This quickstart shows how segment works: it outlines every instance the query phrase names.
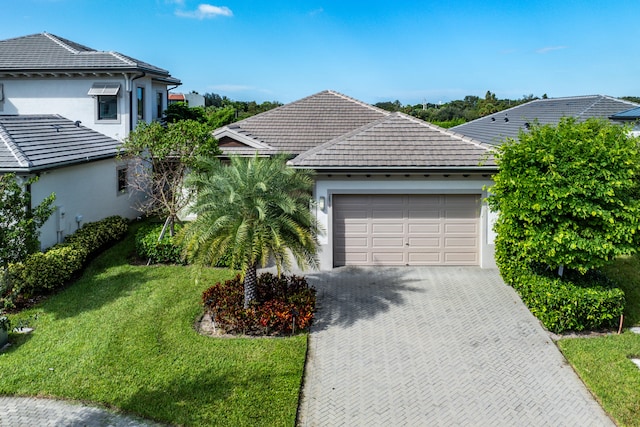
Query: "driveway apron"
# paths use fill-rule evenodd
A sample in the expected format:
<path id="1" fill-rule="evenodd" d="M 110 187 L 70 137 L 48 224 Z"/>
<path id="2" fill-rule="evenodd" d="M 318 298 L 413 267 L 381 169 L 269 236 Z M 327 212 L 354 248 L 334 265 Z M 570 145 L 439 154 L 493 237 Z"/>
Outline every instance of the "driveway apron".
<path id="1" fill-rule="evenodd" d="M 318 289 L 318 309 L 309 339 L 308 357 L 297 423 L 302 426 L 358 425 L 465 426 L 610 426 L 614 425 L 583 384 L 538 322 L 526 308 L 512 288 L 505 285 L 496 270 L 469 267 L 389 268 L 345 268 L 307 275 L 308 281 Z"/>

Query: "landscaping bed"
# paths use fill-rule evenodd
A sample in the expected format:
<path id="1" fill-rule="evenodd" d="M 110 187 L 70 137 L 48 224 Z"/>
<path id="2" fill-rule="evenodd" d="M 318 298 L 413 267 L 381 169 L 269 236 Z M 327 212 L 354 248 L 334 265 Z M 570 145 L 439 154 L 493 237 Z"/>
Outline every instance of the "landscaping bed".
<path id="1" fill-rule="evenodd" d="M 125 240 L 109 249 L 87 266 L 79 280 L 33 308 L 11 315 L 12 324 L 38 316 L 30 325 L 36 329 L 29 335 L 10 334 L 12 346 L 0 356 L 0 394 L 52 397 L 87 401 L 166 423 L 189 426 L 294 425 L 306 352 L 307 336 L 303 334 L 288 338 L 268 339 L 235 338 L 222 340 L 200 335 L 193 325 L 202 314 L 202 293 L 214 283 L 234 277 L 235 273 L 227 269 L 196 269 L 178 265 L 138 266 L 128 263 L 134 248 L 135 225 Z"/>

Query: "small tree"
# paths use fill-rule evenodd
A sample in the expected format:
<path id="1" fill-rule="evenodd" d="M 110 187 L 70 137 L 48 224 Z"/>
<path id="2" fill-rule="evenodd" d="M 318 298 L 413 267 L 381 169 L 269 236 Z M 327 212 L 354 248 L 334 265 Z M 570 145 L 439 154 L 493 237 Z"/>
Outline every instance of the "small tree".
<path id="1" fill-rule="evenodd" d="M 157 122 L 140 124 L 125 141 L 121 148 L 127 159 L 142 159 L 130 181 L 130 185 L 135 189 L 146 193 L 146 200 L 137 208 L 146 214 L 157 215 L 166 218 L 166 224 L 171 234 L 175 234 L 173 226 L 178 219 L 178 214 L 188 205 L 191 195 L 184 185 L 184 179 L 189 170 L 193 168 L 197 155 L 219 155 L 217 143 L 209 126 L 194 120 L 180 120 L 164 126 Z"/>
<path id="2" fill-rule="evenodd" d="M 0 268 L 6 267 L 10 263 L 23 261 L 27 255 L 40 249 L 38 230 L 51 215 L 55 209 L 53 205 L 55 198 L 54 193 L 44 199 L 38 206 L 31 208 L 31 197 L 26 188 L 37 181 L 37 177 L 32 178 L 20 184 L 14 173 L 0 175 Z"/>
<path id="3" fill-rule="evenodd" d="M 512 273 L 509 269 L 540 263 L 562 272 L 564 266 L 582 272 L 602 266 L 617 255 L 636 253 L 640 239 L 640 161 L 639 140 L 630 135 L 627 129 L 603 120 L 592 119 L 579 123 L 574 118 L 564 118 L 557 126 L 533 124 L 529 133 L 521 131 L 517 140 L 509 140 L 497 149 L 497 161 L 499 168 L 488 202 L 491 208 L 500 212 L 496 225 L 496 260 L 504 276 Z"/>
<path id="4" fill-rule="evenodd" d="M 204 158 L 198 172 L 189 176 L 188 182 L 198 193 L 197 200 L 191 208 L 198 218 L 186 226 L 180 236 L 184 241 L 186 253 L 189 259 L 205 265 L 215 264 L 221 257 L 230 254 L 232 265 L 239 266 L 242 273 L 245 293 L 244 304 L 245 309 L 256 296 L 257 267 L 264 267 L 269 260 L 274 260 L 279 272 L 291 269 L 290 253 L 300 268 L 317 268 L 317 239 L 318 225 L 309 207 L 313 185 L 313 175 L 310 171 L 293 169 L 286 165 L 286 157 L 262 158 L 257 156 L 249 158 L 243 157 L 232 157 L 229 166 L 212 157 Z"/>

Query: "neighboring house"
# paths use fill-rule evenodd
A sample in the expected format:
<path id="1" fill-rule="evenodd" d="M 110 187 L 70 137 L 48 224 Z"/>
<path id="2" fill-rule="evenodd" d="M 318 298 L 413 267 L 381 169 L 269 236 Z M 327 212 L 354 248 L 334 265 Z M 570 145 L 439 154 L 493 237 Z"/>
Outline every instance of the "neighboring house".
<path id="1" fill-rule="evenodd" d="M 184 102 L 190 107 L 205 107 L 205 98 L 201 95 L 193 92 L 188 94 L 176 93 L 169 93 L 168 97 L 168 101 L 169 105 L 179 102 Z"/>
<path id="2" fill-rule="evenodd" d="M 507 138 L 516 139 L 520 130 L 526 131 L 535 122 L 544 125 L 549 124 L 556 125 L 562 117 L 574 117 L 580 121 L 590 118 L 597 118 L 617 120 L 611 116 L 629 109 L 639 107 L 635 103 L 603 95 L 541 99 L 536 100 L 453 127 L 451 130 L 490 145 L 499 145 Z"/>
<path id="3" fill-rule="evenodd" d="M 0 41 L 0 173 L 15 172 L 21 181 L 37 174 L 39 181 L 30 187 L 34 207 L 50 194 L 55 193 L 57 210 L 41 229 L 42 248 L 51 246 L 83 224 L 114 215 L 135 218 L 139 213 L 133 208 L 144 194 L 128 191 L 128 165 L 117 160 L 117 148 L 141 120 L 147 122 L 160 118 L 167 105 L 167 91 L 181 83 L 167 71 L 116 52 L 101 52 L 48 33 L 44 33 Z"/>
<path id="4" fill-rule="evenodd" d="M 485 203 L 486 189 L 497 170 L 488 145 L 401 113 L 391 113 L 333 91 L 324 91 L 314 95 L 226 126 L 215 131 L 222 153 L 239 155 L 289 153 L 292 167 L 313 169 L 317 172 L 314 193 L 316 215 L 325 233 L 320 237 L 320 261 L 322 270 L 345 265 L 475 265 L 485 267 L 495 267 L 491 215 Z"/>
<path id="5" fill-rule="evenodd" d="M 180 85 L 180 81 L 170 75 L 168 71 L 117 52 L 99 51 L 48 33 L 42 33 L 0 41 L 0 115 L 40 114 L 58 114 L 73 121 L 80 121 L 85 126 L 118 140 L 124 140 L 139 122 L 159 119 L 167 106 L 167 94 L 169 90 Z"/>
<path id="6" fill-rule="evenodd" d="M 139 214 L 131 207 L 135 199 L 130 197 L 127 182 L 127 164 L 121 164 L 114 159 L 120 142 L 58 115 L 22 115 L 18 116 L 0 116 L 0 173 L 15 172 L 21 180 L 36 175 L 40 180 L 31 186 L 32 207 L 37 205 L 54 191 L 56 211 L 40 230 L 41 245 L 44 249 L 59 242 L 86 222 L 96 221 L 111 215 L 133 218 Z"/>
<path id="7" fill-rule="evenodd" d="M 631 109 L 620 112 L 609 116 L 609 119 L 616 122 L 619 122 L 630 125 L 632 129 L 632 133 L 636 136 L 640 136 L 640 107 L 636 107 Z"/>

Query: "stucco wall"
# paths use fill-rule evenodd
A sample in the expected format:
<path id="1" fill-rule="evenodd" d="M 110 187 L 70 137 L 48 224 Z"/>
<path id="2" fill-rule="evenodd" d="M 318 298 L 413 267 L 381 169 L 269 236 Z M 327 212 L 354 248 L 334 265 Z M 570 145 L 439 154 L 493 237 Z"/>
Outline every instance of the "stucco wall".
<path id="1" fill-rule="evenodd" d="M 4 100 L 0 104 L 0 114 L 4 115 L 49 114 L 58 114 L 73 121 L 80 120 L 82 125 L 118 140 L 122 140 L 128 135 L 131 118 L 129 112 L 129 94 L 127 90 L 130 86 L 133 91 L 133 129 L 137 124 L 137 101 L 135 87 L 145 87 L 145 120 L 150 121 L 158 118 L 157 109 L 157 92 L 162 93 L 163 110 L 166 109 L 166 86 L 152 83 L 151 79 L 147 77 L 138 79 L 128 83 L 124 77 L 118 78 L 73 78 L 63 79 L 59 78 L 37 79 L 9 79 L 3 80 L 4 92 Z M 97 121 L 97 99 L 87 94 L 94 83 L 120 83 L 120 90 L 118 96 L 118 121 Z"/>
<path id="2" fill-rule="evenodd" d="M 318 174 L 314 191 L 314 197 L 317 203 L 321 197 L 325 197 L 325 210 L 315 209 L 317 219 L 324 232 L 320 239 L 320 264 L 322 270 L 329 270 L 333 268 L 332 203 L 332 196 L 336 194 L 478 194 L 484 199 L 488 195 L 484 187 L 493 184 L 490 178 L 479 176 L 475 177 L 451 176 L 408 177 L 398 176 L 387 177 L 383 176 L 357 177 L 335 176 L 329 177 Z M 482 268 L 495 268 L 494 251 L 492 224 L 495 220 L 495 214 L 490 212 L 487 205 L 483 201 L 480 214 L 480 260 Z"/>
<path id="3" fill-rule="evenodd" d="M 39 181 L 32 185 L 31 193 L 33 206 L 37 205 L 53 191 L 56 195 L 56 199 L 54 203 L 58 208 L 41 229 L 40 241 L 43 249 L 55 244 L 87 222 L 93 222 L 112 215 L 119 215 L 131 219 L 141 214 L 133 208 L 142 194 L 129 192 L 117 193 L 117 169 L 120 164 L 114 158 L 75 166 L 48 171 L 40 175 Z M 75 221 L 78 215 L 83 216 L 80 222 Z"/>

